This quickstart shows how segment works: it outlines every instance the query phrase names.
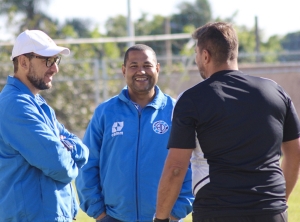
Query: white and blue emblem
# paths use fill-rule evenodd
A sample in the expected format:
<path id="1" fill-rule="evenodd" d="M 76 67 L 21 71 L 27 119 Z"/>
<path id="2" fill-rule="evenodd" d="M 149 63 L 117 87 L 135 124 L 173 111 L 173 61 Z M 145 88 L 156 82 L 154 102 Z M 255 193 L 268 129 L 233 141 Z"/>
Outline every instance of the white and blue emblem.
<path id="1" fill-rule="evenodd" d="M 114 124 L 112 126 L 112 137 L 119 135 L 123 135 L 123 134 L 122 130 L 124 126 L 124 122 L 123 121 L 121 122 L 114 122 Z"/>
<path id="2" fill-rule="evenodd" d="M 165 122 L 162 120 L 160 120 L 153 123 L 153 129 L 155 133 L 159 134 L 163 134 L 167 132 L 169 128 L 169 125 Z"/>

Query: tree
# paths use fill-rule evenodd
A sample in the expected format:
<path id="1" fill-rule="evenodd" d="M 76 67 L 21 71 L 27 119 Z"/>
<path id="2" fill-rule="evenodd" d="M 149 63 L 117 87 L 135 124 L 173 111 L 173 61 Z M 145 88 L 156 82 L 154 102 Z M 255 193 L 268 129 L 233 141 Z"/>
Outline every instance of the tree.
<path id="1" fill-rule="evenodd" d="M 111 17 L 106 21 L 105 25 L 107 33 L 106 32 L 107 36 L 112 37 L 122 37 L 127 36 L 127 19 L 125 16 L 121 15 L 117 15 L 116 17 Z M 125 50 L 126 50 L 127 44 L 125 43 L 119 43 L 117 44 L 121 51 L 121 52 Z"/>
<path id="2" fill-rule="evenodd" d="M 269 38 L 266 42 L 262 42 L 261 45 L 261 53 L 264 55 L 262 59 L 262 62 L 271 63 L 271 62 L 273 63 L 279 61 L 280 59 L 279 53 L 283 51 L 283 49 L 281 45 L 282 38 L 277 35 L 276 35 L 269 37 Z"/>
<path id="3" fill-rule="evenodd" d="M 282 47 L 280 45 L 280 38 L 277 36 L 272 36 L 267 39 L 268 40 L 264 42 L 260 40 L 259 45 L 259 52 L 256 52 L 256 39 L 255 32 L 254 28 L 249 28 L 245 26 L 236 26 L 236 28 L 239 40 L 239 62 L 258 62 L 256 61 L 263 62 L 268 62 L 266 63 L 274 62 L 278 61 L 278 54 L 281 50 L 282 52 Z M 261 40 L 263 36 L 260 36 Z M 260 33 L 262 33 L 261 30 Z"/>
<path id="4" fill-rule="evenodd" d="M 282 42 L 281 40 L 281 44 L 283 48 L 284 49 L 290 51 L 296 51 L 300 50 L 300 30 L 299 32 L 289 33 L 283 37 Z"/>
<path id="5" fill-rule="evenodd" d="M 180 4 L 179 3 L 178 10 L 179 8 L 179 13 L 172 15 L 171 20 L 171 27 L 172 33 L 183 33 L 184 27 L 187 25 L 192 25 L 196 28 L 203 25 L 208 22 L 212 20 L 211 10 L 209 2 L 206 0 L 195 0 L 194 4 L 188 2 L 184 2 Z"/>
<path id="6" fill-rule="evenodd" d="M 166 26 L 167 18 L 163 16 L 159 15 L 154 15 L 151 19 L 150 21 L 149 16 L 149 15 L 145 13 L 143 13 L 141 17 L 135 23 L 135 34 L 136 36 L 157 35 L 167 34 Z M 153 48 L 157 55 L 165 55 L 166 53 L 165 42 L 163 41 L 155 41 L 153 42 L 146 42 L 147 45 Z"/>
<path id="7" fill-rule="evenodd" d="M 178 6 L 179 13 L 171 15 L 171 24 L 170 22 L 171 29 L 171 33 L 182 33 L 193 30 L 203 25 L 212 20 L 212 15 L 210 5 L 208 0 L 195 0 L 194 3 L 187 2 L 183 2 L 180 4 Z M 172 48 L 172 52 L 176 54 L 188 54 L 186 47 L 186 40 L 178 40 L 173 42 Z"/>
<path id="8" fill-rule="evenodd" d="M 290 51 L 294 52 L 296 51 L 300 51 L 300 31 L 297 32 L 289 33 L 282 38 L 281 43 L 282 48 L 286 51 Z M 299 61 L 299 52 L 298 54 L 294 54 L 287 56 L 288 55 L 282 56 L 280 56 L 280 61 L 285 61 L 283 62 L 290 61 Z"/>
<path id="9" fill-rule="evenodd" d="M 154 15 L 152 18 L 152 20 L 148 19 L 149 17 L 150 16 L 146 13 L 143 13 L 141 17 L 135 23 L 135 33 L 137 36 L 142 35 L 158 35 L 165 34 L 165 30 L 164 25 L 166 17 L 159 15 Z"/>
<path id="10" fill-rule="evenodd" d="M 92 22 L 88 19 L 72 18 L 74 19 L 67 19 L 64 25 L 65 26 L 71 27 L 76 35 L 72 37 L 77 38 L 87 38 L 91 37 L 90 29 L 91 29 Z"/>
<path id="11" fill-rule="evenodd" d="M 242 25 L 237 25 L 235 21 L 239 11 L 235 11 L 230 17 L 221 19 L 220 17 L 216 18 L 216 21 L 224 21 L 233 24 L 237 33 L 239 41 L 239 62 L 244 62 L 251 63 L 259 61 L 260 62 L 274 62 L 278 61 L 278 53 L 282 51 L 282 47 L 280 45 L 281 38 L 275 35 L 268 38 L 264 43 L 263 38 L 263 30 L 258 29 L 259 39 L 259 52 L 256 52 L 257 47 L 256 44 L 256 35 L 254 25 L 253 27 L 249 27 Z"/>
<path id="12" fill-rule="evenodd" d="M 41 9 L 43 5 L 48 3 L 50 0 L 0 0 L 0 11 L 1 15 L 8 15 L 7 25 L 9 26 L 11 25 L 19 27 L 18 33 L 26 29 L 43 29 L 44 31 L 48 31 L 48 29 L 51 29 L 53 24 L 57 23 L 44 13 Z M 21 18 L 18 20 L 16 15 L 20 15 Z"/>

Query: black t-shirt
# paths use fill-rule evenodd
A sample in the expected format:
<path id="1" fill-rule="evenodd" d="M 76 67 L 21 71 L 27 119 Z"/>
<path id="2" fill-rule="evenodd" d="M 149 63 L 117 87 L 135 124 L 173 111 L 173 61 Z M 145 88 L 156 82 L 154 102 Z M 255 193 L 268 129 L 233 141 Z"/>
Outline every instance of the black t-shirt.
<path id="1" fill-rule="evenodd" d="M 198 188 L 194 204 L 194 213 L 204 218 L 215 216 L 279 213 L 287 208 L 285 200 L 285 181 L 279 163 L 282 142 L 297 139 L 300 135 L 299 120 L 292 102 L 290 98 L 278 84 L 271 80 L 263 78 L 246 75 L 239 71 L 219 71 L 202 82 L 184 92 L 179 98 L 174 109 L 171 134 L 168 146 L 170 148 L 183 148 L 192 149 L 196 148 L 195 137 L 197 137 L 200 145 L 208 164 L 208 176 L 199 177 L 198 181 L 208 179 L 202 187 L 196 187 L 199 183 L 193 181 L 193 189 Z M 193 175 L 193 179 L 197 181 L 197 175 Z M 195 161 L 192 165 L 198 165 Z"/>

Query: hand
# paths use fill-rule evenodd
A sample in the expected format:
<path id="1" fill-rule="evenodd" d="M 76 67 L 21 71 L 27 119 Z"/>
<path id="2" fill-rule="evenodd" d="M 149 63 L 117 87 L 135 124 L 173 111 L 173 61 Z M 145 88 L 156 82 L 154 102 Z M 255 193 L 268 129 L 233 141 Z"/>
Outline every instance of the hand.
<path id="1" fill-rule="evenodd" d="M 178 221 L 181 220 L 177 218 L 171 215 L 170 214 L 170 219 L 173 221 Z"/>
<path id="2" fill-rule="evenodd" d="M 100 220 L 106 216 L 106 212 L 104 212 L 100 214 L 96 219 L 96 220 Z"/>
<path id="3" fill-rule="evenodd" d="M 73 144 L 67 140 L 61 140 L 61 141 L 66 149 L 70 151 L 71 150 L 73 149 Z"/>
<path id="4" fill-rule="evenodd" d="M 66 138 L 65 136 L 61 135 L 60 136 L 61 141 L 62 140 Z"/>

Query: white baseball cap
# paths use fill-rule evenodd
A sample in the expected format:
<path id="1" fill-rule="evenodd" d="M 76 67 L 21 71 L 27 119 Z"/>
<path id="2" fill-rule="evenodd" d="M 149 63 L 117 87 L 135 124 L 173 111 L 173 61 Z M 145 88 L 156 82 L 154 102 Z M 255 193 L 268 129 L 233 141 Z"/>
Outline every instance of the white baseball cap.
<path id="1" fill-rule="evenodd" d="M 12 51 L 11 60 L 16 57 L 23 54 L 30 53 L 32 52 L 42 56 L 49 57 L 53 56 L 57 54 L 69 55 L 70 54 L 70 50 L 68 48 L 57 46 L 55 42 L 45 33 L 39 30 L 27 30 L 23 32 L 17 37 Z"/>

